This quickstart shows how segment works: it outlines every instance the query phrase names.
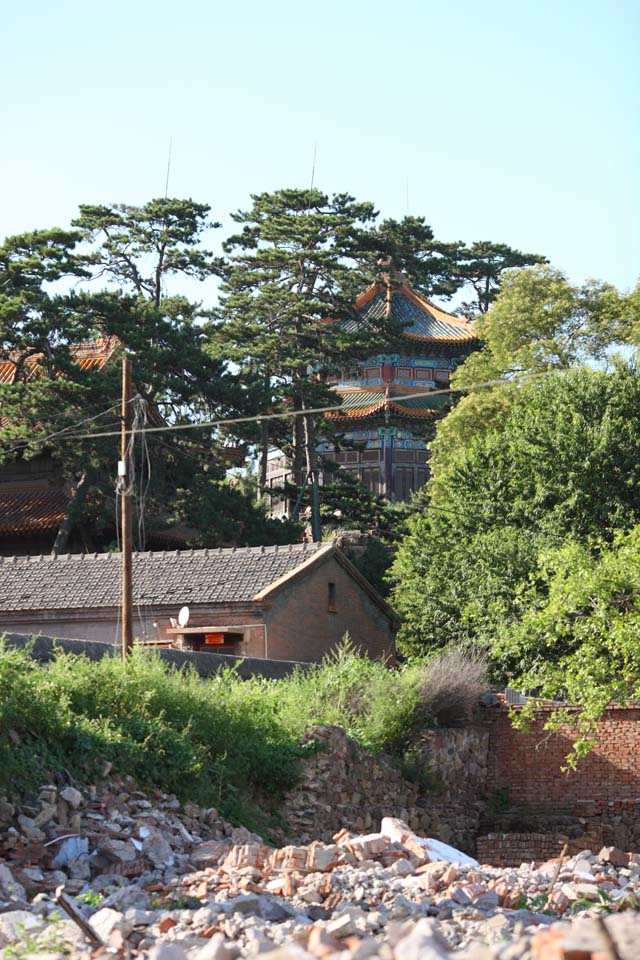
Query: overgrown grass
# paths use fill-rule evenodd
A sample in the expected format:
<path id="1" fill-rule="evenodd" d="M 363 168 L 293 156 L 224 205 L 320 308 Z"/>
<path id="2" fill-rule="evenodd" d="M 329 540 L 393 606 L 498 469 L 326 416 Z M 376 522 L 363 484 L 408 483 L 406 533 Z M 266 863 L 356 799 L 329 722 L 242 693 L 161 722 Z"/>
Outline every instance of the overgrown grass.
<path id="1" fill-rule="evenodd" d="M 181 797 L 217 807 L 233 819 L 246 819 L 252 794 L 257 788 L 268 789 L 276 796 L 296 781 L 299 769 L 299 749 L 268 698 L 263 696 L 260 682 L 242 683 L 229 670 L 206 682 L 192 672 L 165 668 L 158 656 L 135 650 L 126 666 L 116 657 L 106 657 L 97 662 L 60 652 L 46 667 L 38 664 L 25 652 L 2 646 L 0 650 L 0 782 L 7 791 L 22 791 L 35 785 L 47 772 L 65 769 L 84 782 L 97 778 L 106 761 L 112 762 L 114 772 L 133 775 L 141 784 L 156 785 Z"/>
<path id="2" fill-rule="evenodd" d="M 277 707 L 280 717 L 294 737 L 299 737 L 310 723 L 333 724 L 343 727 L 358 743 L 374 751 L 389 749 L 409 735 L 418 723 L 426 719 L 424 704 L 420 697 L 421 673 L 419 665 L 415 664 L 391 671 L 384 663 L 359 656 L 347 637 L 323 662 L 304 671 L 300 670 L 271 686 L 267 693 Z"/>
<path id="3" fill-rule="evenodd" d="M 63 769 L 81 781 L 94 781 L 109 760 L 115 773 L 132 775 L 137 781 L 219 809 L 228 819 L 253 825 L 252 800 L 257 792 L 278 799 L 299 777 L 301 753 L 299 738 L 310 723 L 340 724 L 358 742 L 371 750 L 395 750 L 400 756 L 409 736 L 429 718 L 429 698 L 423 665 L 417 662 L 392 671 L 383 664 L 360 657 L 347 641 L 322 664 L 278 682 L 257 678 L 244 682 L 230 668 L 205 681 L 189 670 L 178 671 L 164 664 L 158 655 L 137 649 L 125 666 L 118 657 L 106 657 L 97 662 L 59 651 L 52 662 L 41 666 L 26 652 L 0 643 L 0 786 L 8 793 L 28 790 Z"/>

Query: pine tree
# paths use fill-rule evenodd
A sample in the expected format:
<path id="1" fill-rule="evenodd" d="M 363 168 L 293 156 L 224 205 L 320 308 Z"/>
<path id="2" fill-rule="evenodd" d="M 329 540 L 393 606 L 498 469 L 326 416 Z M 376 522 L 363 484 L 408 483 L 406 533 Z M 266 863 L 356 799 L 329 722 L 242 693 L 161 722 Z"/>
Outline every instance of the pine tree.
<path id="1" fill-rule="evenodd" d="M 0 340 L 3 355 L 16 363 L 14 382 L 3 387 L 0 396 L 3 417 L 0 441 L 3 459 L 30 458 L 45 451 L 53 458 L 58 476 L 73 488 L 74 493 L 54 549 L 64 551 L 72 528 L 81 517 L 94 522 L 113 493 L 117 439 L 70 441 L 64 435 L 48 436 L 111 407 L 112 415 L 87 426 L 90 431 L 117 427 L 121 372 L 115 362 L 100 370 L 86 370 L 74 360 L 74 346 L 97 336 L 118 337 L 132 359 L 135 390 L 157 422 L 190 423 L 238 412 L 243 394 L 236 377 L 227 372 L 225 359 L 212 353 L 208 330 L 209 317 L 199 304 L 167 292 L 169 281 L 181 275 L 203 280 L 217 269 L 212 255 L 199 248 L 209 208 L 189 201 L 161 200 L 138 207 L 83 207 L 72 231 L 43 231 L 8 239 L 0 249 Z M 193 477 L 206 476 L 212 499 L 220 498 L 217 483 L 238 454 L 235 443 L 229 452 L 224 435 L 205 428 L 177 434 L 149 434 L 144 485 L 147 519 L 164 526 L 172 513 L 176 489 L 188 489 Z M 52 292 L 52 281 L 82 280 L 84 289 Z M 27 359 L 40 354 L 36 369 Z M 90 488 L 92 505 L 88 507 L 85 496 Z"/>
<path id="2" fill-rule="evenodd" d="M 325 373 L 339 370 L 392 338 L 393 332 L 372 322 L 368 329 L 353 330 L 344 320 L 352 314 L 356 294 L 371 280 L 374 252 L 368 232 L 377 215 L 370 203 L 360 203 L 348 194 L 328 195 L 316 189 L 305 190 L 287 189 L 253 196 L 252 210 L 236 213 L 233 218 L 242 228 L 225 242 L 226 261 L 223 272 L 222 319 L 217 336 L 248 379 L 261 385 L 263 403 L 274 410 L 302 410 L 335 404 L 336 399 L 325 380 Z M 316 417 L 299 412 L 287 437 L 277 439 L 291 452 L 294 480 L 299 487 L 305 476 L 316 477 Z M 264 451 L 271 438 L 265 428 L 260 436 Z"/>

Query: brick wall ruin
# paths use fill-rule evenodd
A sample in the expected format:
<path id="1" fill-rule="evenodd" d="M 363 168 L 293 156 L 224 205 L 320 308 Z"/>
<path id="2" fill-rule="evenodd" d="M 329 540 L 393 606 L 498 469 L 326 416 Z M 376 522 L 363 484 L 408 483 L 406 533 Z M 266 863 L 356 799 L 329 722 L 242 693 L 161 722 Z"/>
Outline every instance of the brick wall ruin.
<path id="1" fill-rule="evenodd" d="M 476 724 L 458 728 L 440 728 L 424 731 L 413 747 L 417 782 L 407 779 L 396 760 L 360 749 L 340 728 L 328 726 L 311 727 L 307 737 L 318 742 L 318 751 L 305 762 L 303 782 L 287 796 L 281 814 L 290 827 L 289 837 L 303 842 L 312 837 L 327 840 L 342 827 L 359 832 L 376 831 L 383 816 L 402 817 L 420 835 L 436 837 L 478 857 L 482 861 L 505 867 L 558 855 L 566 841 L 572 853 L 611 844 L 632 851 L 640 848 L 640 708 L 611 708 L 598 726 L 598 744 L 573 773 L 560 771 L 577 731 L 568 726 L 551 735 L 543 728 L 551 708 L 540 709 L 528 734 L 513 729 L 505 705 L 482 709 Z"/>
<path id="2" fill-rule="evenodd" d="M 486 806 L 477 843 L 478 853 L 495 865 L 517 865 L 523 861 L 543 859 L 553 847 L 557 854 L 567 841 L 571 852 L 613 845 L 629 850 L 640 850 L 640 710 L 636 707 L 611 707 L 597 725 L 595 748 L 578 764 L 577 770 L 563 773 L 561 769 L 578 731 L 569 724 L 552 733 L 543 730 L 552 706 L 539 708 L 527 734 L 513 729 L 505 705 L 483 711 L 490 736 L 485 790 Z"/>
<path id="3" fill-rule="evenodd" d="M 473 850 L 483 808 L 482 785 L 486 775 L 488 732 L 478 727 L 427 730 L 415 747 L 419 769 L 426 774 L 426 782 L 414 783 L 403 776 L 398 763 L 383 755 L 374 755 L 356 745 L 341 728 L 332 726 L 313 726 L 305 739 L 318 741 L 317 753 L 305 761 L 302 783 L 289 793 L 280 812 L 290 828 L 290 837 L 300 842 L 313 838 L 328 840 L 342 827 L 362 833 L 378 830 L 382 817 L 393 816 L 405 820 L 418 833 L 439 838 L 464 850 Z"/>
<path id="4" fill-rule="evenodd" d="M 507 710 L 503 707 L 484 709 L 485 719 L 491 733 L 487 785 L 488 793 L 508 785 L 510 804 L 530 809 L 555 807 L 565 809 L 610 800 L 631 800 L 640 797 L 640 766 L 638 759 L 640 752 L 640 707 L 610 708 L 597 726 L 597 744 L 580 763 L 576 772 L 559 773 L 578 733 L 568 725 L 551 734 L 543 728 L 552 710 L 551 705 L 538 710 L 528 733 L 519 732 L 512 727 Z"/>

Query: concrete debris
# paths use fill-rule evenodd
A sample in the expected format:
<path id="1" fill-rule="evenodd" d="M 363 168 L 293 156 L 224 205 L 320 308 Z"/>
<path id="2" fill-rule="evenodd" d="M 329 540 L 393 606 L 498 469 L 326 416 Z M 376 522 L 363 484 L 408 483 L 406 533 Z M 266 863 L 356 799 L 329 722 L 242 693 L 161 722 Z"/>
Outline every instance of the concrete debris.
<path id="1" fill-rule="evenodd" d="M 0 949 L 15 958 L 30 956 L 102 960 L 110 955 L 147 960 L 235 960 L 243 957 L 264 960 L 559 960 L 600 960 L 605 957 L 635 958 L 640 937 L 640 855 L 608 846 L 596 852 L 585 850 L 568 859 L 503 868 L 486 865 L 438 840 L 420 837 L 401 820 L 385 816 L 378 832 L 355 834 L 343 828 L 330 841 L 270 847 L 258 836 L 227 823 L 215 812 L 158 792 L 146 797 L 127 777 L 84 788 L 46 786 L 20 806 L 3 801 L 0 807 Z"/>

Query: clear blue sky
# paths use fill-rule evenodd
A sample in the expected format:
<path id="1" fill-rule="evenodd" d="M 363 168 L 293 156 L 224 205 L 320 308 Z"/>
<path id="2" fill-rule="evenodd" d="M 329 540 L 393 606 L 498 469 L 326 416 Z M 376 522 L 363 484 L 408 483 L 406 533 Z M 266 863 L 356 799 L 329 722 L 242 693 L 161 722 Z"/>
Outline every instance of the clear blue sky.
<path id="1" fill-rule="evenodd" d="M 346 190 L 377 205 L 383 215 L 399 217 L 408 211 L 425 215 L 441 239 L 489 239 L 545 254 L 576 281 L 598 276 L 626 289 L 640 276 L 640 6 L 636 0 L 539 0 L 535 4 L 514 0 L 440 0 L 350 0 L 321 2 L 185 0 L 169 3 L 164 0 L 33 0 L 4 6 L 0 63 L 3 90 L 0 196 L 1 234 L 68 223 L 81 202 L 141 202 L 164 193 L 169 137 L 173 139 L 170 193 L 211 203 L 215 216 L 228 224 L 228 212 L 247 205 L 250 193 L 309 183 L 314 147 L 318 143 L 316 185 L 327 190 Z"/>

